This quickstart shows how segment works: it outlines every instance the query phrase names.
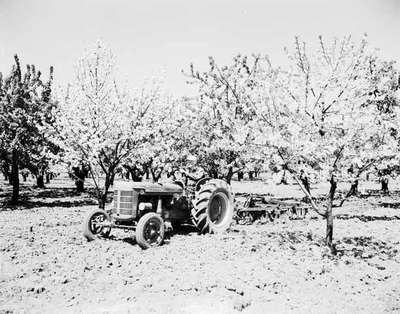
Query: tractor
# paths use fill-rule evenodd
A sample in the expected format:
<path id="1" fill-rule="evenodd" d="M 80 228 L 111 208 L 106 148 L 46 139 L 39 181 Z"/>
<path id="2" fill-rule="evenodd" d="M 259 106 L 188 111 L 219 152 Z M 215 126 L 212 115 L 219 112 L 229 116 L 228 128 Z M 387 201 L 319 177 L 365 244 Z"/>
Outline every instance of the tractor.
<path id="1" fill-rule="evenodd" d="M 144 249 L 161 245 L 164 239 L 166 229 L 172 230 L 182 224 L 189 223 L 194 225 L 201 234 L 222 232 L 228 229 L 232 221 L 234 207 L 231 187 L 224 180 L 209 178 L 203 178 L 193 184 L 189 184 L 179 181 L 164 184 L 160 183 L 119 181 L 114 183 L 114 193 L 112 205 L 105 210 L 97 209 L 89 212 L 84 222 L 84 235 L 89 241 L 99 237 L 108 237 L 112 229 L 116 228 L 134 231 L 136 243 Z"/>

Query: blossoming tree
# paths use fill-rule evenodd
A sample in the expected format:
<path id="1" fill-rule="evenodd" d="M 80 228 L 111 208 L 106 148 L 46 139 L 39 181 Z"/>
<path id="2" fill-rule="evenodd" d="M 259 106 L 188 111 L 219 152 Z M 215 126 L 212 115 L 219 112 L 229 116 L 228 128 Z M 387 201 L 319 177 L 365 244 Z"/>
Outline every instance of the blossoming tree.
<path id="1" fill-rule="evenodd" d="M 114 55 L 99 43 L 94 50 L 87 52 L 78 64 L 75 83 L 69 85 L 65 93 L 65 98 L 60 101 L 58 127 L 60 138 L 60 143 L 66 151 L 65 157 L 74 166 L 80 166 L 76 162 L 82 163 L 87 167 L 95 185 L 99 207 L 104 208 L 107 198 L 107 194 L 115 176 L 117 170 L 134 151 L 137 147 L 150 138 L 153 132 L 149 112 L 152 106 L 158 102 L 160 94 L 158 86 L 152 86 L 138 90 L 133 93 L 122 87 L 118 84 L 116 79 Z"/>
<path id="2" fill-rule="evenodd" d="M 318 50 L 313 54 L 309 53 L 305 44 L 296 39 L 293 52 L 288 52 L 289 65 L 287 69 L 270 69 L 264 73 L 265 87 L 259 92 L 262 96 L 257 112 L 260 129 L 265 131 L 258 138 L 258 144 L 264 144 L 275 149 L 275 158 L 279 159 L 301 187 L 315 211 L 326 219 L 326 243 L 334 252 L 333 237 L 333 216 L 332 211 L 338 182 L 347 180 L 353 182 L 359 178 L 362 173 L 373 165 L 393 156 L 396 149 L 396 144 L 389 132 L 393 125 L 393 116 L 383 113 L 376 104 L 375 85 L 384 78 L 378 77 L 376 69 L 381 64 L 374 52 L 370 51 L 365 38 L 357 45 L 348 37 L 328 43 L 320 37 Z M 330 187 L 325 204 L 318 203 L 306 188 L 301 180 L 302 173 L 306 173 L 322 180 L 328 180 Z M 343 199 L 338 203 L 343 205 Z"/>
<path id="3" fill-rule="evenodd" d="M 52 99 L 51 95 L 52 91 L 53 69 L 51 66 L 49 79 L 45 82 L 41 77 L 41 72 L 36 70 L 35 65 L 28 65 L 24 74 L 17 54 L 15 57 L 15 64 L 10 74 L 3 78 L 0 73 L 0 155 L 7 167 L 11 168 L 10 174 L 10 182 L 13 186 L 12 203 L 17 203 L 19 195 L 19 170 L 23 167 L 28 167 L 32 170 L 39 169 L 44 172 L 48 165 L 51 154 L 55 153 L 54 147 L 48 137 L 54 118 L 52 114 L 55 104 Z M 41 173 L 33 171 L 38 178 Z"/>
<path id="4" fill-rule="evenodd" d="M 193 101 L 192 110 L 193 119 L 191 123 L 192 139 L 198 144 L 194 146 L 194 154 L 198 156 L 201 164 L 213 176 L 221 176 L 229 182 L 234 174 L 244 167 L 247 155 L 251 156 L 251 148 L 247 144 L 253 135 L 252 128 L 248 125 L 254 116 L 255 104 L 256 78 L 259 70 L 268 59 L 255 55 L 250 58 L 238 54 L 233 60 L 232 64 L 220 67 L 212 57 L 210 57 L 207 71 L 201 72 L 195 70 L 192 64 L 189 71 L 186 75 L 190 84 L 198 84 L 198 99 Z"/>

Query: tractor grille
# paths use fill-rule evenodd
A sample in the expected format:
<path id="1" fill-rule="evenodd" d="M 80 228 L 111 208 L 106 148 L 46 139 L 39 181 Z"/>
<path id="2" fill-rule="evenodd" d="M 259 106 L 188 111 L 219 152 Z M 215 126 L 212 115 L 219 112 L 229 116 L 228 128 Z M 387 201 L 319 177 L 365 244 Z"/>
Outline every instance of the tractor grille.
<path id="1" fill-rule="evenodd" d="M 118 213 L 124 215 L 129 215 L 134 216 L 136 212 L 137 198 L 137 194 L 134 190 L 126 191 L 115 190 L 114 193 L 114 206 L 113 211 L 114 213 Z"/>

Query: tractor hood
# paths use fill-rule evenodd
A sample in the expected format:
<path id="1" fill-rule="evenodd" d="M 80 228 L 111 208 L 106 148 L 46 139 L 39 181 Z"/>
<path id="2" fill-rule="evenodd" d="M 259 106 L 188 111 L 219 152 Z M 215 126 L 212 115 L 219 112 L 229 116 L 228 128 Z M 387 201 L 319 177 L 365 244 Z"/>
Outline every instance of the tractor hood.
<path id="1" fill-rule="evenodd" d="M 160 183 L 142 182 L 120 181 L 116 181 L 113 186 L 114 190 L 122 190 L 126 191 L 131 190 L 137 190 L 141 194 L 165 195 L 170 195 L 178 193 L 182 193 L 183 189 L 180 185 L 171 183 Z"/>

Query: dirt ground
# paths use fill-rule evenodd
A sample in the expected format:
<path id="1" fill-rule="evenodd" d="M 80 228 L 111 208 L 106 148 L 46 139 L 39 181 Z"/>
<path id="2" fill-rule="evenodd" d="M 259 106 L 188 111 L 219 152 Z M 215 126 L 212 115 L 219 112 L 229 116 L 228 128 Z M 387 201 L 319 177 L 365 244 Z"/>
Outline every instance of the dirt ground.
<path id="1" fill-rule="evenodd" d="M 71 182 L 55 182 L 43 191 L 23 187 L 24 204 L 12 209 L 3 206 L 0 215 L 0 313 L 216 313 L 400 313 L 400 193 L 396 191 L 389 196 L 382 196 L 375 193 L 368 197 L 354 198 L 342 208 L 335 209 L 334 236 L 338 251 L 337 256 L 331 256 L 323 244 L 325 225 L 323 220 L 311 215 L 302 220 L 283 219 L 274 223 L 247 225 L 233 225 L 230 231 L 221 235 L 199 235 L 187 228 L 175 233 L 161 247 L 143 251 L 135 244 L 130 233 L 122 231 L 114 232 L 111 239 L 88 242 L 83 238 L 81 223 L 86 212 L 96 206 L 88 195 L 74 196 Z M 257 181 L 232 184 L 235 192 L 269 193 L 276 197 L 303 197 L 297 186 L 278 186 Z M 380 188 L 374 183 L 361 183 L 361 191 Z M 0 185 L 0 202 L 4 201 L 7 187 L 3 181 Z M 328 190 L 321 184 L 313 193 L 318 194 Z"/>

